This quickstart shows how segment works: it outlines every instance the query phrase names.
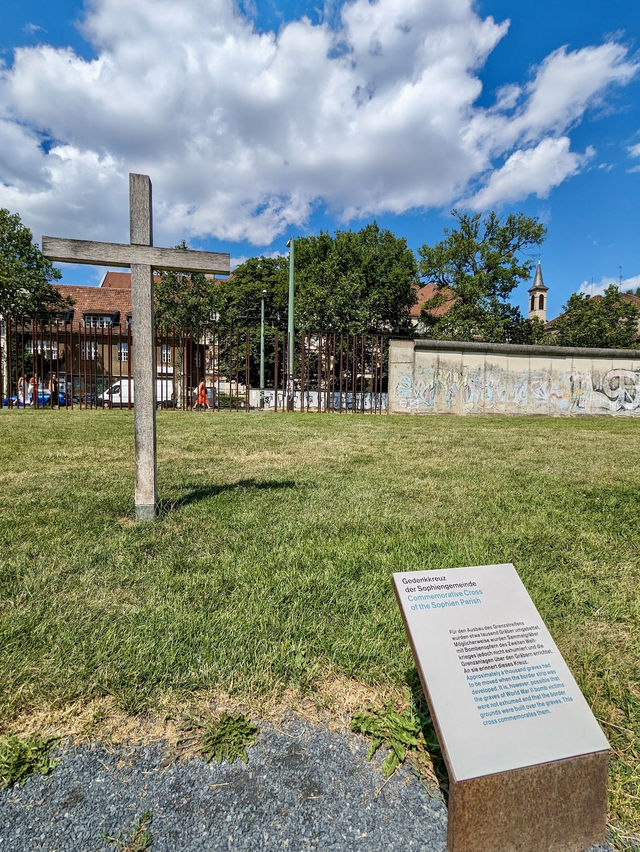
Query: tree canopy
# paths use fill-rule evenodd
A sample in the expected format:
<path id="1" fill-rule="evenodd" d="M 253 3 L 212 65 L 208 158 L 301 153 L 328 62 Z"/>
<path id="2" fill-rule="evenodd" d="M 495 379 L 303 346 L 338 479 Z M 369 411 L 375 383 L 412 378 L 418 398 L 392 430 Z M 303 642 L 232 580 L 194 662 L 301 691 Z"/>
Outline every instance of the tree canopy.
<path id="1" fill-rule="evenodd" d="M 518 308 L 509 303 L 509 296 L 520 281 L 529 279 L 534 261 L 523 254 L 541 245 L 546 235 L 546 228 L 534 218 L 519 214 L 510 214 L 503 221 L 493 210 L 484 216 L 463 214 L 455 210 L 451 212 L 457 222 L 457 228 L 445 228 L 445 239 L 433 247 L 424 244 L 419 250 L 420 259 L 419 268 L 423 282 L 436 285 L 435 295 L 423 305 L 421 316 L 429 335 L 436 338 L 469 341 L 475 340 L 497 342 L 539 342 L 544 336 L 544 324 L 522 318 Z M 453 304 L 441 317 L 430 312 L 452 299 Z"/>
<path id="2" fill-rule="evenodd" d="M 623 300 L 617 286 L 612 284 L 605 291 L 603 296 L 590 297 L 585 294 L 574 293 L 563 308 L 563 313 L 553 321 L 554 342 L 559 345 L 570 346 L 613 348 L 633 348 L 637 343 L 640 312 L 635 304 Z"/>
<path id="3" fill-rule="evenodd" d="M 54 316 L 70 304 L 70 300 L 63 298 L 50 283 L 61 278 L 61 274 L 42 254 L 38 247 L 34 244 L 31 231 L 23 225 L 18 214 L 12 214 L 3 207 L 0 211 L 0 315 L 32 319 L 44 319 Z"/>
<path id="4" fill-rule="evenodd" d="M 401 333 L 409 331 L 409 310 L 415 301 L 415 286 L 417 282 L 417 265 L 412 251 L 407 247 L 405 239 L 395 236 L 391 231 L 380 228 L 375 222 L 358 231 L 337 231 L 334 236 L 324 233 L 296 241 L 296 264 L 299 298 L 298 324 L 304 327 L 329 332 L 347 332 L 359 334 L 388 332 Z"/>
<path id="5" fill-rule="evenodd" d="M 156 278 L 154 288 L 155 317 L 156 325 L 161 329 L 173 328 L 188 329 L 194 328 L 201 324 L 209 322 L 216 307 L 215 284 L 202 273 L 183 273 L 172 271 L 163 271 Z M 185 250 L 189 250 L 184 240 L 175 248 Z"/>
<path id="6" fill-rule="evenodd" d="M 215 303 L 222 327 L 254 327 L 260 325 L 261 300 L 264 290 L 265 302 L 266 325 L 276 328 L 286 328 L 288 303 L 288 259 L 284 257 L 272 258 L 263 256 L 249 259 L 236 268 L 231 278 L 216 280 Z"/>
<path id="7" fill-rule="evenodd" d="M 367 334 L 387 332 L 401 333 L 409 329 L 409 309 L 414 302 L 417 267 L 413 253 L 406 245 L 406 241 L 373 223 L 358 231 L 338 231 L 333 235 L 323 232 L 316 236 L 295 239 L 295 307 L 296 327 L 321 332 L 347 332 L 355 334 Z M 231 279 L 217 282 L 217 303 L 223 324 L 258 325 L 260 318 L 260 298 L 265 289 L 266 319 L 269 326 L 284 328 L 287 322 L 289 261 L 286 257 L 250 259 L 236 269 Z"/>

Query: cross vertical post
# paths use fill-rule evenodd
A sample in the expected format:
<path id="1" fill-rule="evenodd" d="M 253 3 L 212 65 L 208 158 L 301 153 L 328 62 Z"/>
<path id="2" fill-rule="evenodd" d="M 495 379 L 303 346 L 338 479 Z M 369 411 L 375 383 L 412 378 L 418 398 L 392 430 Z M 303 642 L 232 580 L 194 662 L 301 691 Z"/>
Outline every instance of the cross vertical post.
<path id="1" fill-rule="evenodd" d="M 154 247 L 153 242 L 151 181 L 147 175 L 129 174 L 130 200 L 130 244 L 121 244 L 42 236 L 42 254 L 50 260 L 65 263 L 84 263 L 131 268 L 133 368 L 135 383 L 134 419 L 135 443 L 135 505 L 136 521 L 154 519 L 157 499 L 156 472 L 156 352 L 154 322 L 153 269 L 172 270 L 190 273 L 230 274 L 229 253 L 219 253 Z"/>
<path id="2" fill-rule="evenodd" d="M 137 520 L 150 520 L 154 519 L 157 498 L 156 475 L 156 371 L 153 284 L 153 268 L 149 264 L 131 263 L 132 310 L 133 318 L 132 338 L 134 357 L 135 403 L 134 408 L 135 456 L 135 508 Z M 130 174 L 130 245 L 153 246 L 151 183 L 148 175 Z"/>
<path id="3" fill-rule="evenodd" d="M 294 273 L 295 261 L 294 257 L 295 247 L 295 241 L 292 236 L 286 245 L 290 247 L 289 266 L 288 316 L 288 365 L 287 388 L 287 410 L 294 410 L 295 393 L 294 392 L 294 282 Z"/>

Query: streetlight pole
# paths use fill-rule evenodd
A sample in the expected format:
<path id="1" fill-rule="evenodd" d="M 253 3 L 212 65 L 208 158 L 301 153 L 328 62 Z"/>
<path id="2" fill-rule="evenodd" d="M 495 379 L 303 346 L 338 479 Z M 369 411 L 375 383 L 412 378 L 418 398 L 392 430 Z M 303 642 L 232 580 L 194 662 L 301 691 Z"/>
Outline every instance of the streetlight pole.
<path id="1" fill-rule="evenodd" d="M 289 263 L 289 289 L 288 312 L 288 379 L 287 384 L 288 406 L 288 410 L 292 410 L 294 406 L 293 367 L 294 361 L 293 357 L 294 349 L 294 271 L 295 265 L 294 250 L 295 242 L 292 236 L 286 244 L 290 248 Z"/>
<path id="2" fill-rule="evenodd" d="M 265 306 L 264 301 L 267 291 L 263 288 L 261 298 L 261 315 L 260 338 L 260 409 L 264 409 L 264 388 L 265 384 L 264 345 L 264 326 Z"/>

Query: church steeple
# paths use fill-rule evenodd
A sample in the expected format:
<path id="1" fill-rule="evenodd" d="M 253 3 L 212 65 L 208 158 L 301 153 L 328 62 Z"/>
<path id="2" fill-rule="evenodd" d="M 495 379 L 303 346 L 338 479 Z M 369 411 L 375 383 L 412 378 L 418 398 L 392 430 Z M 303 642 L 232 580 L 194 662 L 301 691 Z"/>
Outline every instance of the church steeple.
<path id="1" fill-rule="evenodd" d="M 529 304 L 529 309 L 528 318 L 537 317 L 543 322 L 546 322 L 547 292 L 549 288 L 544 285 L 541 268 L 540 260 L 538 260 L 536 271 L 533 283 L 528 292 L 530 293 Z"/>

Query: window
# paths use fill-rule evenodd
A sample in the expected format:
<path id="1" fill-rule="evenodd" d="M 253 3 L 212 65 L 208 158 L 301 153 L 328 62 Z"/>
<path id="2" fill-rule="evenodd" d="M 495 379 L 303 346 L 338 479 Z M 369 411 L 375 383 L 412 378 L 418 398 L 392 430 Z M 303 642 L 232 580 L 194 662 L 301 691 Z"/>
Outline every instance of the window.
<path id="1" fill-rule="evenodd" d="M 58 345 L 56 340 L 46 339 L 36 341 L 36 349 L 38 355 L 43 355 L 47 358 L 57 359 L 58 355 Z M 25 341 L 25 353 L 33 355 L 34 351 L 34 341 L 30 339 Z"/>
<path id="2" fill-rule="evenodd" d="M 81 341 L 81 350 L 80 354 L 81 360 L 97 360 L 98 352 L 98 346 L 97 342 L 91 341 Z"/>
<path id="3" fill-rule="evenodd" d="M 530 298 L 530 309 L 531 311 L 535 310 L 535 296 L 533 293 Z"/>
<path id="4" fill-rule="evenodd" d="M 539 299 L 539 310 L 543 310 L 544 308 L 544 294 L 540 294 Z"/>
<path id="5" fill-rule="evenodd" d="M 172 363 L 172 355 L 171 346 L 167 344 L 162 344 L 161 349 L 161 363 L 168 365 Z"/>
<path id="6" fill-rule="evenodd" d="M 85 327 L 96 328 L 109 328 L 112 324 L 112 315 L 84 315 L 84 323 Z"/>
<path id="7" fill-rule="evenodd" d="M 117 349 L 117 360 L 123 362 L 127 362 L 129 359 L 128 342 L 119 342 Z"/>

